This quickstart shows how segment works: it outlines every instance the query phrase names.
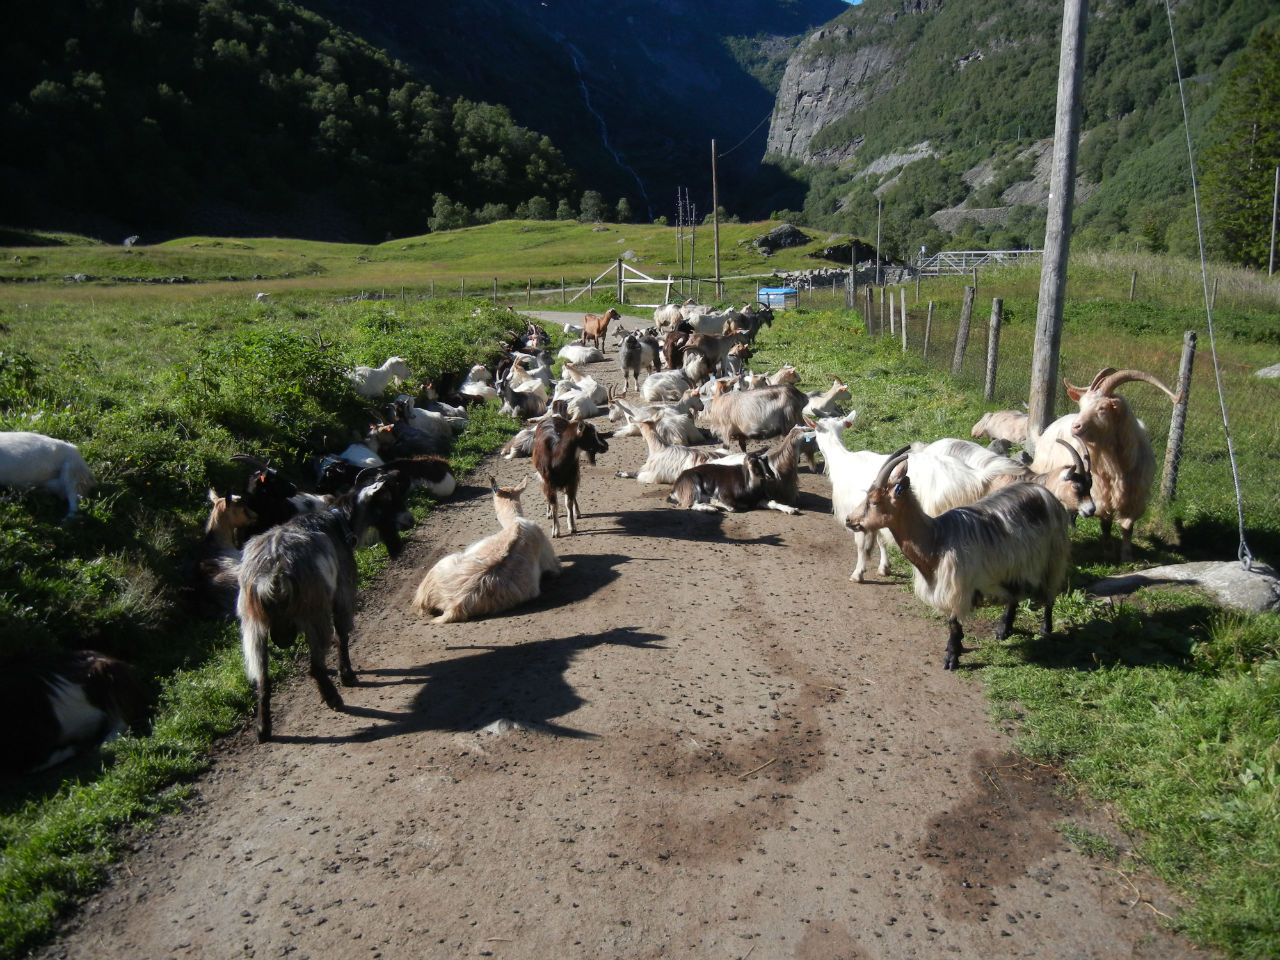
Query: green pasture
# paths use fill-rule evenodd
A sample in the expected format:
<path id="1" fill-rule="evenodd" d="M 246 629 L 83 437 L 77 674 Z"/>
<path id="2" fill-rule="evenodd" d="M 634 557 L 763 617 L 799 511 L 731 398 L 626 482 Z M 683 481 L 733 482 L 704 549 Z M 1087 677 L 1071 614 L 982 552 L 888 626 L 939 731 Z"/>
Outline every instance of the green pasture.
<path id="1" fill-rule="evenodd" d="M 496 340 L 524 304 L 527 279 L 592 278 L 615 260 L 622 238 L 657 275 L 675 259 L 673 230 L 646 226 L 506 223 L 362 247 L 257 239 L 187 238 L 131 251 L 64 238 L 0 249 L 0 428 L 42 431 L 77 442 L 99 479 L 78 521 L 63 521 L 64 506 L 41 494 L 0 494 L 0 654 L 51 647 L 96 647 L 137 662 L 157 699 L 152 724 L 91 757 L 0 788 L 0 957 L 19 956 L 48 936 L 57 918 L 97 884 L 119 848 L 121 832 L 180 806 L 214 741 L 243 723 L 250 703 L 233 623 L 201 616 L 190 607 L 186 564 L 200 533 L 207 488 L 239 486 L 244 472 L 228 460 L 237 451 L 267 457 L 304 484 L 313 454 L 344 445 L 365 417 L 344 376 L 349 367 L 399 354 L 424 378 L 492 358 Z M 1048 646 L 1019 633 L 1003 644 L 984 641 L 972 656 L 999 720 L 1018 723 L 1027 753 L 1062 766 L 1077 790 L 1115 806 L 1128 841 L 1117 846 L 1064 824 L 1064 833 L 1088 855 L 1112 857 L 1114 870 L 1156 872 L 1191 904 L 1172 923 L 1233 958 L 1280 956 L 1280 906 L 1271 877 L 1280 861 L 1279 618 L 1229 616 L 1190 590 L 1147 591 L 1121 602 L 1098 602 L 1078 589 L 1087 577 L 1116 569 L 1100 550 L 1097 521 L 1082 521 L 1075 532 L 1072 590 L 1059 604 L 1058 637 Z M 1086 384 L 1102 366 L 1140 367 L 1173 384 L 1184 330 L 1197 330 L 1200 342 L 1177 498 L 1153 505 L 1135 540 L 1137 564 L 1235 556 L 1238 523 L 1217 384 L 1221 379 L 1239 473 L 1247 539 L 1258 558 L 1274 562 L 1278 543 L 1276 382 L 1251 375 L 1280 359 L 1276 285 L 1253 275 L 1220 271 L 1215 279 L 1218 368 L 1213 370 L 1198 272 L 1183 261 L 1080 257 L 1071 264 L 1061 374 Z M 882 451 L 913 440 L 965 435 L 980 413 L 1024 400 L 1039 275 L 1022 268 L 981 273 L 972 334 L 959 378 L 949 372 L 964 278 L 907 284 L 908 347 L 844 303 L 844 291 L 816 288 L 760 335 L 757 369 L 794 362 L 811 390 L 843 378 L 859 415 L 847 443 Z M 477 410 L 452 459 L 466 473 L 515 429 L 493 406 Z M 722 273 L 751 274 L 787 262 L 782 252 L 767 260 L 741 242 L 769 229 L 759 224 L 721 226 Z M 1146 422 L 1162 459 L 1171 404 L 1154 388 L 1136 382 L 1123 390 Z M 982 401 L 987 322 L 993 296 L 1005 303 L 996 396 Z M 142 260 L 155 276 L 187 276 L 184 284 L 61 279 L 70 275 L 143 277 Z M 445 296 L 463 277 L 480 287 L 498 277 L 500 298 Z M 729 281 L 726 302 L 753 296 L 755 280 Z M 381 547 L 361 552 L 366 575 L 386 560 Z M 709 292 L 702 255 L 711 230 L 698 229 L 698 274 Z M 389 300 L 352 300 L 352 293 L 386 286 Z M 923 355 L 923 322 L 934 302 L 929 355 Z M 610 285 L 589 302 L 606 302 Z"/>

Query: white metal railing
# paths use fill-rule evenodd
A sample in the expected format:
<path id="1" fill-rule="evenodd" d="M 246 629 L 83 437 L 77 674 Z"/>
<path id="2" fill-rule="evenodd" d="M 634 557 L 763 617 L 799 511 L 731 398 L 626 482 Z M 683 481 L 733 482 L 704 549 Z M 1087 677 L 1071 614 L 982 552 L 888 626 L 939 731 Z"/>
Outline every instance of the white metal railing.
<path id="1" fill-rule="evenodd" d="M 917 267 L 921 276 L 959 275 L 971 272 L 975 268 L 998 264 L 1007 264 L 1031 257 L 1040 257 L 1042 250 L 1022 249 L 1024 250 L 991 250 L 943 251 L 919 260 Z"/>

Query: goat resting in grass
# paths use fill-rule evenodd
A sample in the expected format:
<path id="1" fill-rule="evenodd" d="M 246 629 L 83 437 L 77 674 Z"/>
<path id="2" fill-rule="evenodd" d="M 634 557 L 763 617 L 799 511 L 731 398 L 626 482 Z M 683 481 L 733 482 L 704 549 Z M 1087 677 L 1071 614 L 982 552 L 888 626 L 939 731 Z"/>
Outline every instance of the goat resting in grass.
<path id="1" fill-rule="evenodd" d="M 1036 483 L 1019 482 L 1001 488 L 968 506 L 958 507 L 931 518 L 916 499 L 908 476 L 907 447 L 889 457 L 873 480 L 862 503 L 845 520 L 853 531 L 871 532 L 887 528 L 914 569 L 914 589 L 917 597 L 948 618 L 948 641 L 943 663 L 944 669 L 955 670 L 964 651 L 961 621 L 976 604 L 1003 601 L 1007 608 L 994 634 L 1001 641 L 1011 633 L 1019 600 L 1030 598 L 1043 604 L 1042 637 L 1051 633 L 1053 604 L 1063 586 L 1070 554 L 1069 514 L 1051 492 Z"/>
<path id="2" fill-rule="evenodd" d="M 423 616 L 433 616 L 436 623 L 457 622 L 476 619 L 512 608 L 540 595 L 542 577 L 547 574 L 560 575 L 561 565 L 544 531 L 534 522 L 524 517 L 521 506 L 521 496 L 529 481 L 527 476 L 516 487 L 499 487 L 496 478 L 490 477 L 494 508 L 501 530 L 476 542 L 465 550 L 442 558 L 425 575 L 415 592 L 413 607 Z"/>
<path id="3" fill-rule="evenodd" d="M 40 488 L 66 499 L 68 506 L 68 517 L 77 514 L 80 496 L 94 485 L 94 478 L 78 449 L 70 442 L 37 433 L 20 431 L 2 431 L 0 435 L 0 485 L 22 490 Z"/>

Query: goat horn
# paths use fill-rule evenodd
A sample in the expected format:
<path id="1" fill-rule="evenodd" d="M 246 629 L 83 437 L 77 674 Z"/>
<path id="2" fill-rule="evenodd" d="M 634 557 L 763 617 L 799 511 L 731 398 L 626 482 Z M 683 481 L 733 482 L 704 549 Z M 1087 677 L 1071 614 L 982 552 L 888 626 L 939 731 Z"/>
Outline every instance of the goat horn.
<path id="1" fill-rule="evenodd" d="M 1103 368 L 1098 374 L 1097 374 L 1088 388 L 1084 388 L 1074 385 L 1064 377 L 1063 380 L 1069 390 L 1083 392 L 1088 389 L 1089 390 L 1096 389 L 1101 381 L 1106 377 L 1115 372 L 1115 368 L 1111 367 Z"/>
<path id="2" fill-rule="evenodd" d="M 1073 459 L 1076 471 L 1082 473 L 1088 473 L 1089 471 L 1082 459 L 1076 447 L 1072 444 L 1060 438 L 1055 438 L 1056 442 L 1068 449 Z"/>
<path id="3" fill-rule="evenodd" d="M 894 452 L 881 468 L 870 487 L 879 487 L 884 485 L 893 469 L 908 458 L 910 449 L 910 445 L 905 445 Z"/>
<path id="4" fill-rule="evenodd" d="M 1157 387 L 1167 395 L 1176 404 L 1181 402 L 1182 394 L 1176 394 L 1157 378 L 1140 370 L 1131 369 L 1110 372 L 1101 382 L 1095 380 L 1096 389 L 1104 395 L 1111 396 L 1119 385 L 1132 381 L 1143 381 Z"/>

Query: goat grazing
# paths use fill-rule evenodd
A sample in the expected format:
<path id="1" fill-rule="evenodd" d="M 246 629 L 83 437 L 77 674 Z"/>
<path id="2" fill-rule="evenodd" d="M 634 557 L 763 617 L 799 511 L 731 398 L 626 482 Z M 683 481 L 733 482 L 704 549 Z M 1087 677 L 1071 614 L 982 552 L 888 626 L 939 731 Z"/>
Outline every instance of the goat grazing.
<path id="1" fill-rule="evenodd" d="M 436 623 L 457 622 L 476 619 L 506 610 L 539 596 L 543 575 L 560 575 L 561 565 L 544 531 L 534 522 L 524 517 L 521 506 L 521 496 L 528 482 L 528 476 L 516 487 L 498 487 L 496 478 L 490 477 L 495 513 L 502 530 L 476 542 L 465 550 L 442 558 L 424 576 L 415 593 L 412 606 L 424 616 L 434 616 Z"/>
<path id="2" fill-rule="evenodd" d="M 298 516 L 248 541 L 240 563 L 237 607 L 246 672 L 256 696 L 256 736 L 260 743 L 271 738 L 270 679 L 267 671 L 268 639 L 286 648 L 300 631 L 307 639 L 310 657 L 310 672 L 327 706 L 341 711 L 344 703 L 326 672 L 326 658 L 333 636 L 337 637 L 339 675 L 344 686 L 356 683 L 347 648 L 354 621 L 357 576 L 354 549 L 370 531 L 377 530 L 392 557 L 404 550 L 397 532 L 410 521 L 404 507 L 405 484 L 397 474 L 373 471 L 369 481 L 338 500 L 330 510 Z"/>
<path id="3" fill-rule="evenodd" d="M 1118 386 L 1131 381 L 1143 381 L 1157 387 L 1176 404 L 1182 399 L 1156 378 L 1142 371 L 1107 368 L 1100 371 L 1088 388 L 1077 387 L 1064 380 L 1069 397 L 1079 403 L 1079 412 L 1059 418 L 1048 426 L 1037 441 L 1031 471 L 1044 474 L 1053 473 L 1068 465 L 1061 450 L 1050 440 L 1071 438 L 1084 443 L 1093 477 L 1093 500 L 1100 523 L 1104 552 L 1110 549 L 1112 523 L 1118 520 L 1121 531 L 1120 560 L 1126 562 L 1132 559 L 1131 541 L 1134 524 L 1146 510 L 1155 471 L 1155 460 L 1146 429 L 1134 414 L 1125 398 L 1114 393 Z"/>
<path id="4" fill-rule="evenodd" d="M 948 618 L 948 640 L 943 663 L 944 669 L 955 670 L 964 651 L 961 622 L 979 602 L 1004 602 L 1007 608 L 995 632 L 996 640 L 1004 640 L 1012 630 L 1019 600 L 1030 598 L 1043 604 L 1042 637 L 1051 633 L 1053 604 L 1065 581 L 1070 549 L 1068 514 L 1055 497 L 1041 485 L 1015 482 L 974 503 L 931 517 L 915 497 L 908 474 L 907 447 L 893 454 L 877 473 L 862 503 L 851 512 L 845 522 L 857 533 L 888 529 L 914 569 L 914 589 L 917 597 Z"/>
<path id="5" fill-rule="evenodd" d="M 350 378 L 357 393 L 366 399 L 375 400 L 380 398 L 389 384 L 413 378 L 406 361 L 399 357 L 391 357 L 378 367 L 364 366 L 356 366 L 350 374 Z"/>
<path id="6" fill-rule="evenodd" d="M 685 469 L 676 479 L 667 500 L 685 508 L 706 512 L 748 510 L 758 505 L 766 496 L 765 485 L 771 473 L 765 453 L 753 453 L 746 456 L 741 463 L 706 463 Z"/>
<path id="7" fill-rule="evenodd" d="M 0 485 L 22 490 L 40 488 L 66 500 L 68 507 L 68 517 L 77 514 L 80 496 L 94 485 L 94 478 L 78 449 L 70 442 L 33 432 L 15 431 L 2 431 L 0 435 Z"/>
<path id="8" fill-rule="evenodd" d="M 707 428 L 725 445 L 737 442 L 744 452 L 748 439 L 770 439 L 782 435 L 801 422 L 802 411 L 808 400 L 807 396 L 790 384 L 760 387 L 752 390 L 724 392 L 714 398 L 706 411 L 705 419 Z"/>
<path id="9" fill-rule="evenodd" d="M 584 421 L 570 421 L 558 416 L 553 416 L 540 422 L 536 428 L 533 451 L 533 466 L 541 477 L 543 491 L 551 524 L 552 537 L 560 537 L 559 511 L 559 498 L 563 496 L 570 535 L 576 533 L 576 520 L 580 514 L 577 495 L 580 478 L 579 452 L 585 453 L 590 463 L 595 464 L 595 456 L 608 450 L 607 438 L 598 433 L 593 425 Z"/>
<path id="10" fill-rule="evenodd" d="M 15 655 L 0 663 L 0 713 L 6 728 L 16 732 L 0 761 L 0 772 L 16 774 L 47 769 L 115 737 L 146 719 L 146 692 L 129 664 L 91 649 L 63 653 Z"/>
<path id="11" fill-rule="evenodd" d="M 589 338 L 598 350 L 602 350 L 609 324 L 613 320 L 620 320 L 620 314 L 616 308 L 609 307 L 603 315 L 585 314 L 583 320 L 583 330 L 579 342 L 585 346 Z"/>

